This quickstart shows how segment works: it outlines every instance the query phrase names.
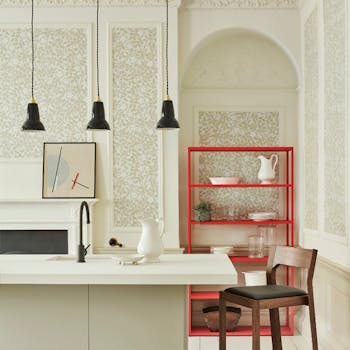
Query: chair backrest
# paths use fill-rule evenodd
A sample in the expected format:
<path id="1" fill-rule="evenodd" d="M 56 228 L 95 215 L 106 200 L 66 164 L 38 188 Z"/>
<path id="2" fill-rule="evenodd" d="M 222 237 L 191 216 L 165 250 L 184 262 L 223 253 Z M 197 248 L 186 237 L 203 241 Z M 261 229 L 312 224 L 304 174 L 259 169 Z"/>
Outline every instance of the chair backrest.
<path id="1" fill-rule="evenodd" d="M 270 283 L 275 283 L 275 271 L 279 265 L 284 265 L 291 266 L 299 268 L 304 268 L 308 269 L 308 275 L 307 280 L 309 289 L 312 285 L 312 280 L 314 272 L 317 254 L 317 250 L 313 249 L 308 249 L 291 247 L 283 246 L 276 246 L 271 249 L 267 265 L 267 273 L 268 277 Z"/>

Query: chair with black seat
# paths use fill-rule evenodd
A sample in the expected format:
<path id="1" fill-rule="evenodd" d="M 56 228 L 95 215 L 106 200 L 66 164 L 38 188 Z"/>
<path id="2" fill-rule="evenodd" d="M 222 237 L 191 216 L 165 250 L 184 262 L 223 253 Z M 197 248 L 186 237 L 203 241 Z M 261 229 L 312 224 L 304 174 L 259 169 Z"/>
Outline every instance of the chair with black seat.
<path id="1" fill-rule="evenodd" d="M 219 350 L 226 350 L 226 303 L 229 302 L 247 307 L 252 309 L 252 350 L 260 350 L 260 310 L 265 309 L 269 309 L 273 350 L 282 350 L 282 346 L 279 315 L 278 308 L 283 307 L 303 305 L 309 305 L 309 310 L 312 340 L 312 350 L 318 350 L 314 302 L 312 281 L 313 277 L 317 254 L 317 250 L 280 246 L 276 246 L 270 251 L 267 267 L 267 285 L 261 286 L 233 287 L 220 292 L 219 310 L 220 316 L 219 341 Z M 287 286 L 280 285 L 276 285 L 276 271 L 279 265 L 291 266 L 308 269 L 307 282 L 307 291 Z"/>

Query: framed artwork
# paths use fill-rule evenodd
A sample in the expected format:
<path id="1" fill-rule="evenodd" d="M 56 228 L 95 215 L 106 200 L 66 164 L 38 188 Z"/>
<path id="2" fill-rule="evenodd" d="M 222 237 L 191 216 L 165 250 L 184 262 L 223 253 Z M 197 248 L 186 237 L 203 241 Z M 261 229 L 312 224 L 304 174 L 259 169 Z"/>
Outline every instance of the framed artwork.
<path id="1" fill-rule="evenodd" d="M 42 198 L 95 198 L 96 170 L 96 143 L 93 142 L 89 143 L 44 143 L 43 156 L 43 170 L 42 193 Z"/>

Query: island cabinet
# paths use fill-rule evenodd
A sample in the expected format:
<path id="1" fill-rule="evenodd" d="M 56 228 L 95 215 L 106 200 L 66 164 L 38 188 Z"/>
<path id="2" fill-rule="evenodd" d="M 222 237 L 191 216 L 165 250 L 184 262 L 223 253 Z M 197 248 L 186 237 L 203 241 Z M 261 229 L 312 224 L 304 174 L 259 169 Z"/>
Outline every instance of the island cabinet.
<path id="1" fill-rule="evenodd" d="M 119 265 L 110 257 L 88 257 L 85 264 L 76 264 L 76 258 L 64 257 L 57 258 L 37 256 L 0 256 L 0 349 L 9 350 L 148 350 L 188 350 L 187 298 L 188 284 L 219 284 L 236 283 L 236 271 L 226 256 L 167 254 L 161 256 L 159 263 L 141 263 L 137 265 Z"/>
<path id="2" fill-rule="evenodd" d="M 88 345 L 89 339 L 88 308 L 88 286 L 74 285 L 34 285 L 0 285 L 0 348 L 6 350 L 19 350 L 23 349 L 28 350 L 60 350 L 64 349 L 85 350 L 89 349 Z"/>
<path id="3" fill-rule="evenodd" d="M 265 228 L 272 228 L 275 238 L 271 245 L 277 244 L 281 245 L 294 246 L 294 147 L 188 147 L 188 220 L 187 253 L 194 255 L 198 253 L 209 253 L 212 248 L 219 246 L 234 247 L 228 256 L 238 273 L 238 285 L 245 285 L 245 280 L 242 272 L 266 269 L 269 247 L 265 245 L 262 256 L 256 257 L 250 257 L 248 253 L 248 236 L 257 235 Z M 215 287 L 207 285 L 189 287 L 189 336 L 218 336 L 218 332 L 209 331 L 205 323 L 203 311 L 205 307 L 218 305 L 219 292 L 230 285 L 219 285 Z M 267 159 L 278 159 L 275 179 L 269 183 L 261 183 L 258 178 L 260 166 L 259 155 Z M 227 332 L 231 336 L 247 336 L 252 334 L 250 310 L 243 308 L 241 318 L 238 325 L 233 332 Z M 283 335 L 292 335 L 294 331 L 294 308 L 280 308 L 280 315 Z M 283 268 L 278 273 L 278 282 L 282 284 L 294 285 L 294 268 Z M 269 318 L 268 312 L 262 311 L 261 316 L 261 335 L 270 335 Z M 268 220 L 251 220 L 249 213 L 269 212 L 276 213 L 276 217 Z M 207 209 L 210 205 L 210 215 L 198 215 L 194 208 Z"/>

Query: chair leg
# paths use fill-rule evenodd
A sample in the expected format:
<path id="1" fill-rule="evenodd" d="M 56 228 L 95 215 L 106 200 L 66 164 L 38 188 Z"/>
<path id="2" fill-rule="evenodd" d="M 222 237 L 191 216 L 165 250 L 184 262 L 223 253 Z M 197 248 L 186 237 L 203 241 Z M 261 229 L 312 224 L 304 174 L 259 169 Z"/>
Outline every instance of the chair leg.
<path id="1" fill-rule="evenodd" d="M 220 292 L 219 307 L 219 350 L 226 350 L 226 301 L 224 296 L 224 292 Z"/>
<path id="2" fill-rule="evenodd" d="M 259 303 L 252 308 L 252 333 L 253 337 L 252 342 L 252 350 L 260 350 L 260 310 Z"/>
<path id="3" fill-rule="evenodd" d="M 273 350 L 282 350 L 281 332 L 280 327 L 279 311 L 278 308 L 274 308 L 276 309 L 269 309 L 270 317 L 271 332 L 272 340 Z"/>
<path id="4" fill-rule="evenodd" d="M 318 345 L 317 334 L 316 323 L 315 312 L 314 301 L 313 296 L 309 294 L 309 309 L 310 323 L 312 339 L 312 349 L 314 350 L 318 350 Z"/>

